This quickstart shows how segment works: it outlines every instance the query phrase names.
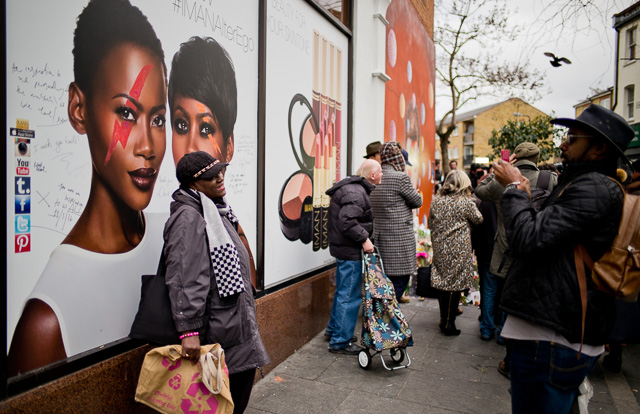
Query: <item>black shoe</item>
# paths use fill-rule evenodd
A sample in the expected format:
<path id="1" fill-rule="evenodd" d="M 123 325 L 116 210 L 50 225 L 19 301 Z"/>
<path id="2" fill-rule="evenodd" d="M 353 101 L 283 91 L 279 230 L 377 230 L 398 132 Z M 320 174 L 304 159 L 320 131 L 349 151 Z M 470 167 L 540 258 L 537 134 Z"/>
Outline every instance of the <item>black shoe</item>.
<path id="1" fill-rule="evenodd" d="M 481 340 L 486 341 L 490 341 L 494 338 L 495 334 L 494 332 L 493 332 L 488 335 L 482 334 L 481 335 Z"/>
<path id="2" fill-rule="evenodd" d="M 505 338 L 500 335 L 499 335 L 496 341 L 498 345 L 506 346 L 507 342 L 506 338 Z"/>
<path id="3" fill-rule="evenodd" d="M 499 373 L 506 377 L 508 379 L 510 379 L 510 373 L 508 369 L 507 370 L 505 362 L 504 360 L 499 362 L 498 369 Z"/>
<path id="4" fill-rule="evenodd" d="M 454 324 L 454 327 L 452 328 L 448 326 L 444 328 L 443 332 L 445 336 L 457 336 L 461 334 L 461 330 L 460 329 L 456 329 Z"/>
<path id="5" fill-rule="evenodd" d="M 602 366 L 608 370 L 609 372 L 616 373 L 620 373 L 621 369 L 621 358 L 617 358 L 613 355 L 609 354 L 603 358 L 602 362 Z"/>
<path id="6" fill-rule="evenodd" d="M 324 336 L 324 337 L 326 341 L 330 341 L 332 336 L 325 333 Z M 355 343 L 357 342 L 357 337 L 355 334 L 350 340 L 350 342 Z"/>
<path id="7" fill-rule="evenodd" d="M 328 348 L 329 352 L 339 354 L 353 355 L 357 355 L 363 348 L 359 346 L 352 343 L 349 344 L 349 345 L 343 348 Z"/>

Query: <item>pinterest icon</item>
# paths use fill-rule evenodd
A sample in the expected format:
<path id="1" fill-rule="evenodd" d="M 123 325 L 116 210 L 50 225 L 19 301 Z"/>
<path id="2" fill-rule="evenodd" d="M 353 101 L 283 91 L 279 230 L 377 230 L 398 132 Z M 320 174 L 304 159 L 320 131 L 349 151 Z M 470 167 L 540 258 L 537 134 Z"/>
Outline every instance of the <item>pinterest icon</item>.
<path id="1" fill-rule="evenodd" d="M 15 252 L 17 253 L 28 252 L 30 251 L 30 234 L 20 234 L 15 236 Z"/>

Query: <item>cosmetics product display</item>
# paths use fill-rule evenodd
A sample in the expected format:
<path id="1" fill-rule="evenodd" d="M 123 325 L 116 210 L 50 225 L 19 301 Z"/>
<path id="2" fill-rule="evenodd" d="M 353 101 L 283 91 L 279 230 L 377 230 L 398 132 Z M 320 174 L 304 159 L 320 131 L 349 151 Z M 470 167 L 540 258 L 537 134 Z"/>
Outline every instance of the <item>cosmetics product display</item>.
<path id="1" fill-rule="evenodd" d="M 296 94 L 290 103 L 288 120 L 289 124 L 289 136 L 293 153 L 301 170 L 292 174 L 284 183 L 279 199 L 279 212 L 282 232 L 287 239 L 311 243 L 314 251 L 328 248 L 328 222 L 330 198 L 326 193 L 340 177 L 341 104 L 340 99 L 342 51 L 315 30 L 313 36 L 313 54 L 312 93 L 311 104 L 303 94 Z M 291 117 L 298 103 L 309 111 L 303 116 L 299 134 L 299 147 L 294 142 L 294 129 L 297 133 L 298 125 L 291 125 L 300 121 L 300 117 Z"/>
<path id="2" fill-rule="evenodd" d="M 313 219 L 317 209 L 318 223 L 320 219 L 320 204 L 319 189 L 315 184 L 317 180 L 316 176 L 320 171 L 320 157 L 316 156 L 321 152 L 319 145 L 318 123 L 311 106 L 305 97 L 300 94 L 296 94 L 290 104 L 288 116 L 289 124 L 289 135 L 292 151 L 300 170 L 293 173 L 285 182 L 279 195 L 278 208 L 281 230 L 287 239 L 291 241 L 301 240 L 305 245 L 313 241 Z M 294 142 L 294 129 L 292 115 L 297 103 L 304 107 L 308 114 L 304 116 L 304 121 L 300 127 L 298 136 L 299 142 L 299 153 Z M 317 233 L 320 234 L 320 226 Z M 320 246 L 320 239 L 317 244 Z"/>

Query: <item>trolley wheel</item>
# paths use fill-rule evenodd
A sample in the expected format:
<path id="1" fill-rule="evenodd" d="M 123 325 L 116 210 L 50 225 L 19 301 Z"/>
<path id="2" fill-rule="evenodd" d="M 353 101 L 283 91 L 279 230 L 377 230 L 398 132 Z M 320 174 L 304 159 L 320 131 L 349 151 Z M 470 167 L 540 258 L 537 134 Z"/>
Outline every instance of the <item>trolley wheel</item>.
<path id="1" fill-rule="evenodd" d="M 401 348 L 399 349 L 393 349 L 390 354 L 391 358 L 394 363 L 399 364 L 403 362 L 405 358 L 405 350 Z"/>
<path id="2" fill-rule="evenodd" d="M 372 359 L 368 351 L 366 350 L 361 350 L 358 355 L 358 361 L 361 368 L 366 370 L 370 368 L 371 367 Z"/>

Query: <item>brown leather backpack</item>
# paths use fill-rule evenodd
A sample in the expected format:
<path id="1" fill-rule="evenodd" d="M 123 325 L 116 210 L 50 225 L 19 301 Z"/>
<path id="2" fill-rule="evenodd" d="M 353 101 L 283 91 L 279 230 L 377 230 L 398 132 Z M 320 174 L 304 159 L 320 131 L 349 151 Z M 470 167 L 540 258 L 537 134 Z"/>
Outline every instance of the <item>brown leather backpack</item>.
<path id="1" fill-rule="evenodd" d="M 591 279 L 599 290 L 614 296 L 618 299 L 629 302 L 635 302 L 640 292 L 640 197 L 626 193 L 619 182 L 611 178 L 607 177 L 618 184 L 623 191 L 624 195 L 623 210 L 617 234 L 609 250 L 599 259 L 594 263 L 583 245 L 576 245 L 573 250 L 581 297 L 582 313 L 582 335 L 584 335 L 587 301 L 586 277 L 583 262 L 585 262 L 591 271 Z"/>
<path id="2" fill-rule="evenodd" d="M 640 197 L 625 193 L 624 198 L 623 211 L 619 226 L 618 232 L 609 250 L 598 260 L 594 263 L 582 244 L 578 246 L 579 253 L 591 270 L 591 278 L 598 289 L 625 301 L 632 302 L 636 301 L 640 292 Z M 614 180 L 622 188 L 619 182 Z"/>

